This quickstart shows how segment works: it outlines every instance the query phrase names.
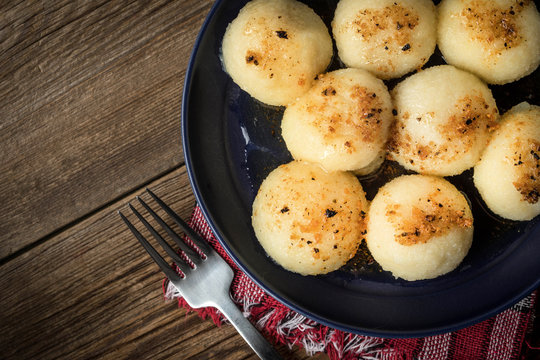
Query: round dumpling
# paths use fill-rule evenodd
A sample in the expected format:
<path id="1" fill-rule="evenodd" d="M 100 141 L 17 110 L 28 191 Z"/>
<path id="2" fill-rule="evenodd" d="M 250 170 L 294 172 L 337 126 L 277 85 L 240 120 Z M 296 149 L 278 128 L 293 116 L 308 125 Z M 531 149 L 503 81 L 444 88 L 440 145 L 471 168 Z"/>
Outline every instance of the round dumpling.
<path id="1" fill-rule="evenodd" d="M 305 275 L 323 274 L 338 269 L 354 256 L 365 232 L 365 223 L 364 219 L 368 206 L 363 189 L 356 177 L 348 172 L 327 172 L 317 164 L 294 161 L 274 169 L 263 182 L 253 203 L 252 224 L 258 240 L 269 256 L 286 269 Z"/>
<path id="2" fill-rule="evenodd" d="M 451 271 L 459 265 L 469 251 L 473 237 L 473 217 L 466 198 L 450 183 L 442 178 L 423 175 L 409 175 L 396 178 L 379 189 L 370 206 L 368 218 L 366 241 L 371 254 L 384 270 L 390 271 L 394 276 L 409 280 L 431 279 Z"/>
<path id="3" fill-rule="evenodd" d="M 475 73 L 487 82 L 494 84 L 503 84 L 514 81 L 533 72 L 540 63 L 540 16 L 533 1 L 497 0 L 443 0 L 439 6 L 438 45 L 445 59 L 448 63 Z"/>
<path id="4" fill-rule="evenodd" d="M 324 71 L 329 64 L 333 54 L 332 41 L 327 28 L 319 16 L 306 5 L 294 0 L 253 0 L 246 4 L 227 28 L 222 43 L 223 62 L 225 69 L 236 83 L 253 97 L 267 104 L 274 105 L 286 105 L 307 91 L 311 86 L 316 75 Z"/>
<path id="5" fill-rule="evenodd" d="M 375 171 L 380 163 L 381 155 L 388 137 L 389 128 L 393 120 L 391 97 L 384 83 L 368 72 L 360 69 L 341 69 L 320 76 L 311 89 L 285 110 L 282 121 L 282 135 L 289 150 L 295 159 L 320 163 L 327 171 L 348 170 L 360 170 L 364 168 Z"/>
<path id="6" fill-rule="evenodd" d="M 332 30 L 336 43 L 340 59 L 348 66 L 365 69 L 384 79 L 399 77 L 424 65 L 434 51 L 436 43 L 436 10 L 431 0 L 340 0 L 337 6 L 332 24 Z"/>
<path id="7" fill-rule="evenodd" d="M 388 146 L 391 156 L 407 169 L 426 174 L 445 176 L 457 175 L 475 165 L 488 142 L 489 134 L 498 119 L 498 112 L 495 101 L 490 90 L 483 82 L 473 75 L 449 65 L 443 65 L 427 69 L 409 77 L 397 85 L 392 92 L 395 108 L 397 112 L 396 120 L 392 129 Z"/>
<path id="8" fill-rule="evenodd" d="M 474 182 L 480 194 L 487 205 L 493 212 L 505 218 L 515 220 L 529 220 L 540 214 L 540 107 L 522 103 L 509 110 L 503 117 L 499 128 L 495 131 L 487 148 L 483 154 L 481 161 L 474 167 Z"/>

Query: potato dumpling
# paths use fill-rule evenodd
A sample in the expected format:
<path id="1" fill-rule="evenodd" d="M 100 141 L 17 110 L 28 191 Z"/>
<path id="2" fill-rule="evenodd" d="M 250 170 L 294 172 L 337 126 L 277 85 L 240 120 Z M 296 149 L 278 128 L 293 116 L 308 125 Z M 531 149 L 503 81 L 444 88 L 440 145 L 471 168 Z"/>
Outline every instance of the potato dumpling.
<path id="1" fill-rule="evenodd" d="M 491 140 L 480 161 L 474 168 L 474 182 L 480 194 L 487 205 L 493 212 L 504 218 L 515 220 L 529 220 L 540 214 L 540 107 L 522 103 L 514 107 L 503 116 L 500 126 L 493 134 Z"/>
<path id="2" fill-rule="evenodd" d="M 289 150 L 295 159 L 321 163 L 327 171 L 348 170 L 360 170 L 364 168 L 375 171 L 380 163 L 379 159 L 387 140 L 390 125 L 393 119 L 391 98 L 384 83 L 368 72 L 360 69 L 341 69 L 320 76 L 311 89 L 285 110 L 282 122 L 282 135 Z"/>
<path id="3" fill-rule="evenodd" d="M 450 183 L 442 178 L 423 175 L 407 175 L 396 178 L 380 188 L 369 208 L 366 241 L 371 254 L 384 270 L 390 271 L 394 276 L 409 280 L 431 279 L 451 271 L 459 265 L 469 251 L 473 237 L 473 217 L 466 198 Z"/>
<path id="4" fill-rule="evenodd" d="M 383 79 L 396 78 L 423 66 L 434 51 L 436 43 L 436 10 L 431 0 L 340 0 L 337 6 L 332 24 L 332 30 L 336 43 L 340 59 L 349 67 L 361 68 L 369 71 Z"/>
<path id="5" fill-rule="evenodd" d="M 332 41 L 327 28 L 319 16 L 306 5 L 294 0 L 253 0 L 245 5 L 227 28 L 223 39 L 222 50 L 224 67 L 232 78 L 242 89 L 261 102 L 272 105 L 286 105 L 307 91 L 311 86 L 316 75 L 325 71 L 331 60 L 333 53 Z"/>
<path id="6" fill-rule="evenodd" d="M 495 101 L 489 88 L 475 76 L 449 65 L 443 65 L 427 69 L 409 77 L 400 83 L 393 89 L 392 94 L 397 115 L 392 129 L 388 146 L 391 156 L 407 169 L 426 174 L 445 176 L 457 175 L 475 165 L 488 142 L 489 134 L 498 119 L 498 112 Z"/>
<path id="7" fill-rule="evenodd" d="M 503 84 L 514 81 L 533 72 L 540 63 L 540 16 L 533 1 L 497 0 L 443 0 L 438 7 L 439 18 L 438 29 L 438 45 L 447 63 L 454 65 L 474 73 L 490 84 Z"/>
<path id="8" fill-rule="evenodd" d="M 253 203 L 252 224 L 258 240 L 269 256 L 286 269 L 305 275 L 323 274 L 338 269 L 354 256 L 365 232 L 365 216 L 367 212 L 368 203 L 361 185 L 355 176 L 346 172 L 326 172 L 319 164 L 294 161 L 274 169 L 263 182 Z"/>

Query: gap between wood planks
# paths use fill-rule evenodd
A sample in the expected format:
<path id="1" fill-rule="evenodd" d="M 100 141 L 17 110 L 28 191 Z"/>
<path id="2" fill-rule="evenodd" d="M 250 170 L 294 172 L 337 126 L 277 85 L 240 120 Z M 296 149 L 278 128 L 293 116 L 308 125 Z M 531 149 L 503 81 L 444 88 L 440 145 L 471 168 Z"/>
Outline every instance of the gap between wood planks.
<path id="1" fill-rule="evenodd" d="M 101 211 L 131 194 L 146 187 L 150 184 L 158 180 L 162 177 L 172 173 L 185 165 L 182 163 L 162 173 L 155 176 L 144 183 L 126 191 L 97 208 L 86 214 L 70 222 L 56 230 L 29 244 L 5 257 L 0 260 L 0 267 L 10 261 L 25 253 L 46 242 L 46 241 L 71 228 Z"/>

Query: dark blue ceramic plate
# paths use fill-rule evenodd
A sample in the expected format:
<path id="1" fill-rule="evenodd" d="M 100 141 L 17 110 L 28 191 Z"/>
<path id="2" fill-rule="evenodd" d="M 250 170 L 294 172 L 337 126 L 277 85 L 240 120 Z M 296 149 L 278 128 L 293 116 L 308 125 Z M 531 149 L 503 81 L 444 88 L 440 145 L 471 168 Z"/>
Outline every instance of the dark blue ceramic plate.
<path id="1" fill-rule="evenodd" d="M 223 70 L 220 60 L 220 45 L 227 24 L 232 21 L 246 1 L 217 1 L 203 26 L 196 43 L 186 76 L 182 113 L 183 145 L 189 175 L 197 200 L 219 241 L 240 267 L 258 284 L 283 303 L 308 317 L 331 327 L 362 334 L 389 337 L 408 337 L 425 336 L 457 329 L 490 317 L 515 303 L 540 285 L 540 217 L 528 222 L 511 222 L 500 219 L 487 211 L 472 184 L 470 171 L 448 179 L 468 195 L 475 217 L 475 234 L 472 248 L 462 264 L 453 272 L 432 280 L 409 282 L 397 280 L 360 255 L 341 270 L 322 276 L 302 276 L 286 271 L 269 259 L 255 238 L 251 225 L 251 204 L 262 181 L 273 168 L 292 160 L 280 136 L 280 121 L 283 109 L 264 105 L 254 100 L 239 88 Z M 501 112 L 524 100 L 538 104 L 539 76 L 537 72 L 513 84 L 492 88 Z M 378 187 L 404 171 L 388 161 L 377 175 L 361 180 L 369 198 L 373 197 Z M 319 0 L 307 3 L 329 24 L 337 1 Z M 435 53 L 427 66 L 442 63 L 441 56 Z M 340 67 L 339 60 L 335 59 L 330 69 Z M 386 84 L 391 88 L 396 82 Z"/>

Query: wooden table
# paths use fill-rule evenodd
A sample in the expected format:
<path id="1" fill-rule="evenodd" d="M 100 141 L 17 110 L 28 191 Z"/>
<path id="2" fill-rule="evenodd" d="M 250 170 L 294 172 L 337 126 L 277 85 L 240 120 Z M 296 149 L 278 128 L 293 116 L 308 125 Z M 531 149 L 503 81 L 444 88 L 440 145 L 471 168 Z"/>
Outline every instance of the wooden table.
<path id="1" fill-rule="evenodd" d="M 93 359 L 162 359 L 256 359 L 255 355 L 231 326 L 217 327 L 193 314 L 187 314 L 173 301 L 164 301 L 161 288 L 162 274 L 136 242 L 116 213 L 145 188 L 150 187 L 184 218 L 189 217 L 195 202 L 187 177 L 181 144 L 180 117 L 182 86 L 190 53 L 199 29 L 212 4 L 210 0 L 154 1 L 105 0 L 86 1 L 60 0 L 46 4 L 35 1 L 3 1 L 0 7 L 0 205 L 0 359 Z M 280 347 L 279 351 L 287 360 L 308 358 L 303 350 Z"/>

